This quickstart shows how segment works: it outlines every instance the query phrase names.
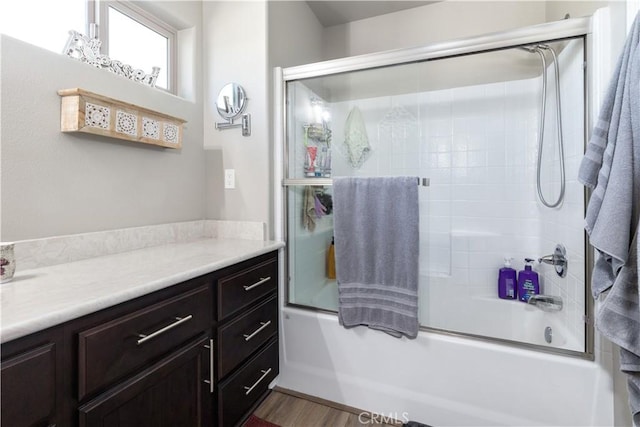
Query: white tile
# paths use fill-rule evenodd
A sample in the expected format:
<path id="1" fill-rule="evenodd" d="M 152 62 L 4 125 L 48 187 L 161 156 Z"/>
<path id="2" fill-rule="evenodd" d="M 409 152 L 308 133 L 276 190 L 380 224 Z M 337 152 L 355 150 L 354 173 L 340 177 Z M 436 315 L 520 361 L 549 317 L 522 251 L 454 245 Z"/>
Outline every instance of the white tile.
<path id="1" fill-rule="evenodd" d="M 467 162 L 468 167 L 486 167 L 488 162 L 487 160 L 488 156 L 487 151 L 468 151 Z"/>
<path id="2" fill-rule="evenodd" d="M 470 256 L 469 252 L 463 251 L 453 251 L 451 254 L 451 267 L 459 269 L 469 269 L 469 256 Z"/>
<path id="3" fill-rule="evenodd" d="M 452 172 L 450 168 L 436 168 L 422 172 L 420 176 L 430 177 L 430 184 L 438 185 L 451 184 L 452 180 Z"/>

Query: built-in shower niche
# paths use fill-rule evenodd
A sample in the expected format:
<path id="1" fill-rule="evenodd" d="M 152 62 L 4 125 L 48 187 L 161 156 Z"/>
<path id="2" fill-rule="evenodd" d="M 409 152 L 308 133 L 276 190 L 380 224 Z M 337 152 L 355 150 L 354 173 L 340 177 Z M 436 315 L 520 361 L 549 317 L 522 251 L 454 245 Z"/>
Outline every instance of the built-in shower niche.
<path id="1" fill-rule="evenodd" d="M 311 100 L 321 98 L 331 132 L 332 176 L 372 176 L 405 175 L 428 178 L 429 186 L 420 188 L 420 323 L 423 328 L 581 353 L 585 351 L 585 246 L 583 226 L 584 188 L 576 181 L 577 169 L 585 146 L 584 43 L 582 38 L 544 42 L 558 54 L 565 170 L 565 197 L 558 207 L 551 209 L 540 203 L 536 181 L 538 167 L 541 173 L 540 190 L 550 200 L 557 199 L 561 181 L 554 66 L 552 59 L 547 61 L 544 145 L 539 146 L 542 88 L 542 65 L 538 55 L 520 47 L 297 80 L 287 81 L 287 152 L 285 177 L 290 180 L 304 180 L 304 124 L 310 122 L 313 111 Z M 304 186 L 287 187 L 290 286 L 288 303 L 337 311 L 337 286 L 324 275 L 326 252 L 332 237 L 332 218 L 327 216 L 313 233 L 300 227 Z M 564 244 L 571 267 L 566 277 L 558 277 L 552 266 L 536 263 L 534 268 L 540 275 L 542 293 L 562 298 L 563 310 L 551 313 L 519 301 L 500 300 L 497 296 L 497 277 L 504 257 L 512 257 L 515 270 L 524 268 L 524 259 L 550 254 L 558 243 Z M 371 151 L 363 164 L 355 168 L 348 162 L 344 146 L 347 118 L 356 106 L 361 111 Z M 544 336 L 548 326 L 554 331 L 551 343 Z"/>

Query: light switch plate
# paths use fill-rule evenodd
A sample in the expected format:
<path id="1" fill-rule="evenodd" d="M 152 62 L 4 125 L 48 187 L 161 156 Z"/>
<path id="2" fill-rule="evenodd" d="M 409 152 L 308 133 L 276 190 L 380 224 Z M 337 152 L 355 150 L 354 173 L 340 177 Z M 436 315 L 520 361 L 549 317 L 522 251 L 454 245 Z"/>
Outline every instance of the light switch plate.
<path id="1" fill-rule="evenodd" d="M 224 172 L 224 185 L 225 189 L 234 189 L 235 187 L 235 169 L 225 169 Z"/>

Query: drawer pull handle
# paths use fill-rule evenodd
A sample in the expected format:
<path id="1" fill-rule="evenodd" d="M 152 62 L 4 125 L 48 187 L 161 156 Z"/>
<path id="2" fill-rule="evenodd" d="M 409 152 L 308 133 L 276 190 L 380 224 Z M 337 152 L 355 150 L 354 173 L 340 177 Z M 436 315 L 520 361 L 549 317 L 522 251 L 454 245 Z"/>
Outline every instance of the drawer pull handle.
<path id="1" fill-rule="evenodd" d="M 214 392 L 214 341 L 215 340 L 211 339 L 209 341 L 209 345 L 206 345 L 203 347 L 209 349 L 210 355 L 209 365 L 210 371 L 210 376 L 209 380 L 204 380 L 205 383 L 209 384 L 210 388 L 210 393 L 213 394 Z"/>
<path id="2" fill-rule="evenodd" d="M 268 368 L 267 370 L 261 370 L 262 376 L 251 386 L 244 386 L 245 391 L 246 389 L 245 395 L 249 395 L 254 388 L 270 373 L 272 369 Z"/>
<path id="3" fill-rule="evenodd" d="M 192 319 L 193 315 L 189 315 L 185 317 L 175 317 L 176 321 L 175 322 L 152 333 L 148 335 L 141 334 L 137 334 L 140 339 L 137 341 L 137 345 L 140 345 L 147 341 L 148 341 L 176 327 L 181 324 L 186 322 Z"/>
<path id="4" fill-rule="evenodd" d="M 266 322 L 260 322 L 261 326 L 252 333 L 250 334 L 243 334 L 245 341 L 250 341 L 253 337 L 266 328 L 271 324 L 271 320 Z"/>
<path id="5" fill-rule="evenodd" d="M 243 286 L 244 290 L 247 291 L 251 290 L 271 280 L 271 278 L 270 276 L 265 278 L 259 278 L 261 279 L 257 282 L 249 286 Z"/>

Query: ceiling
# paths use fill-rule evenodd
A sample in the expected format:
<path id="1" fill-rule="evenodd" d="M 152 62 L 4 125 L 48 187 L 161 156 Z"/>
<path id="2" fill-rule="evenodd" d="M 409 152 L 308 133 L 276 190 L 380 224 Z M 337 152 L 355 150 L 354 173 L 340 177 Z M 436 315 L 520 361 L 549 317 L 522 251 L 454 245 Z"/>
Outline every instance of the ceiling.
<path id="1" fill-rule="evenodd" d="M 336 25 L 399 11 L 422 6 L 437 2 L 435 1 L 366 1 L 362 0 L 352 1 L 307 1 L 307 3 L 322 25 L 325 27 Z"/>

